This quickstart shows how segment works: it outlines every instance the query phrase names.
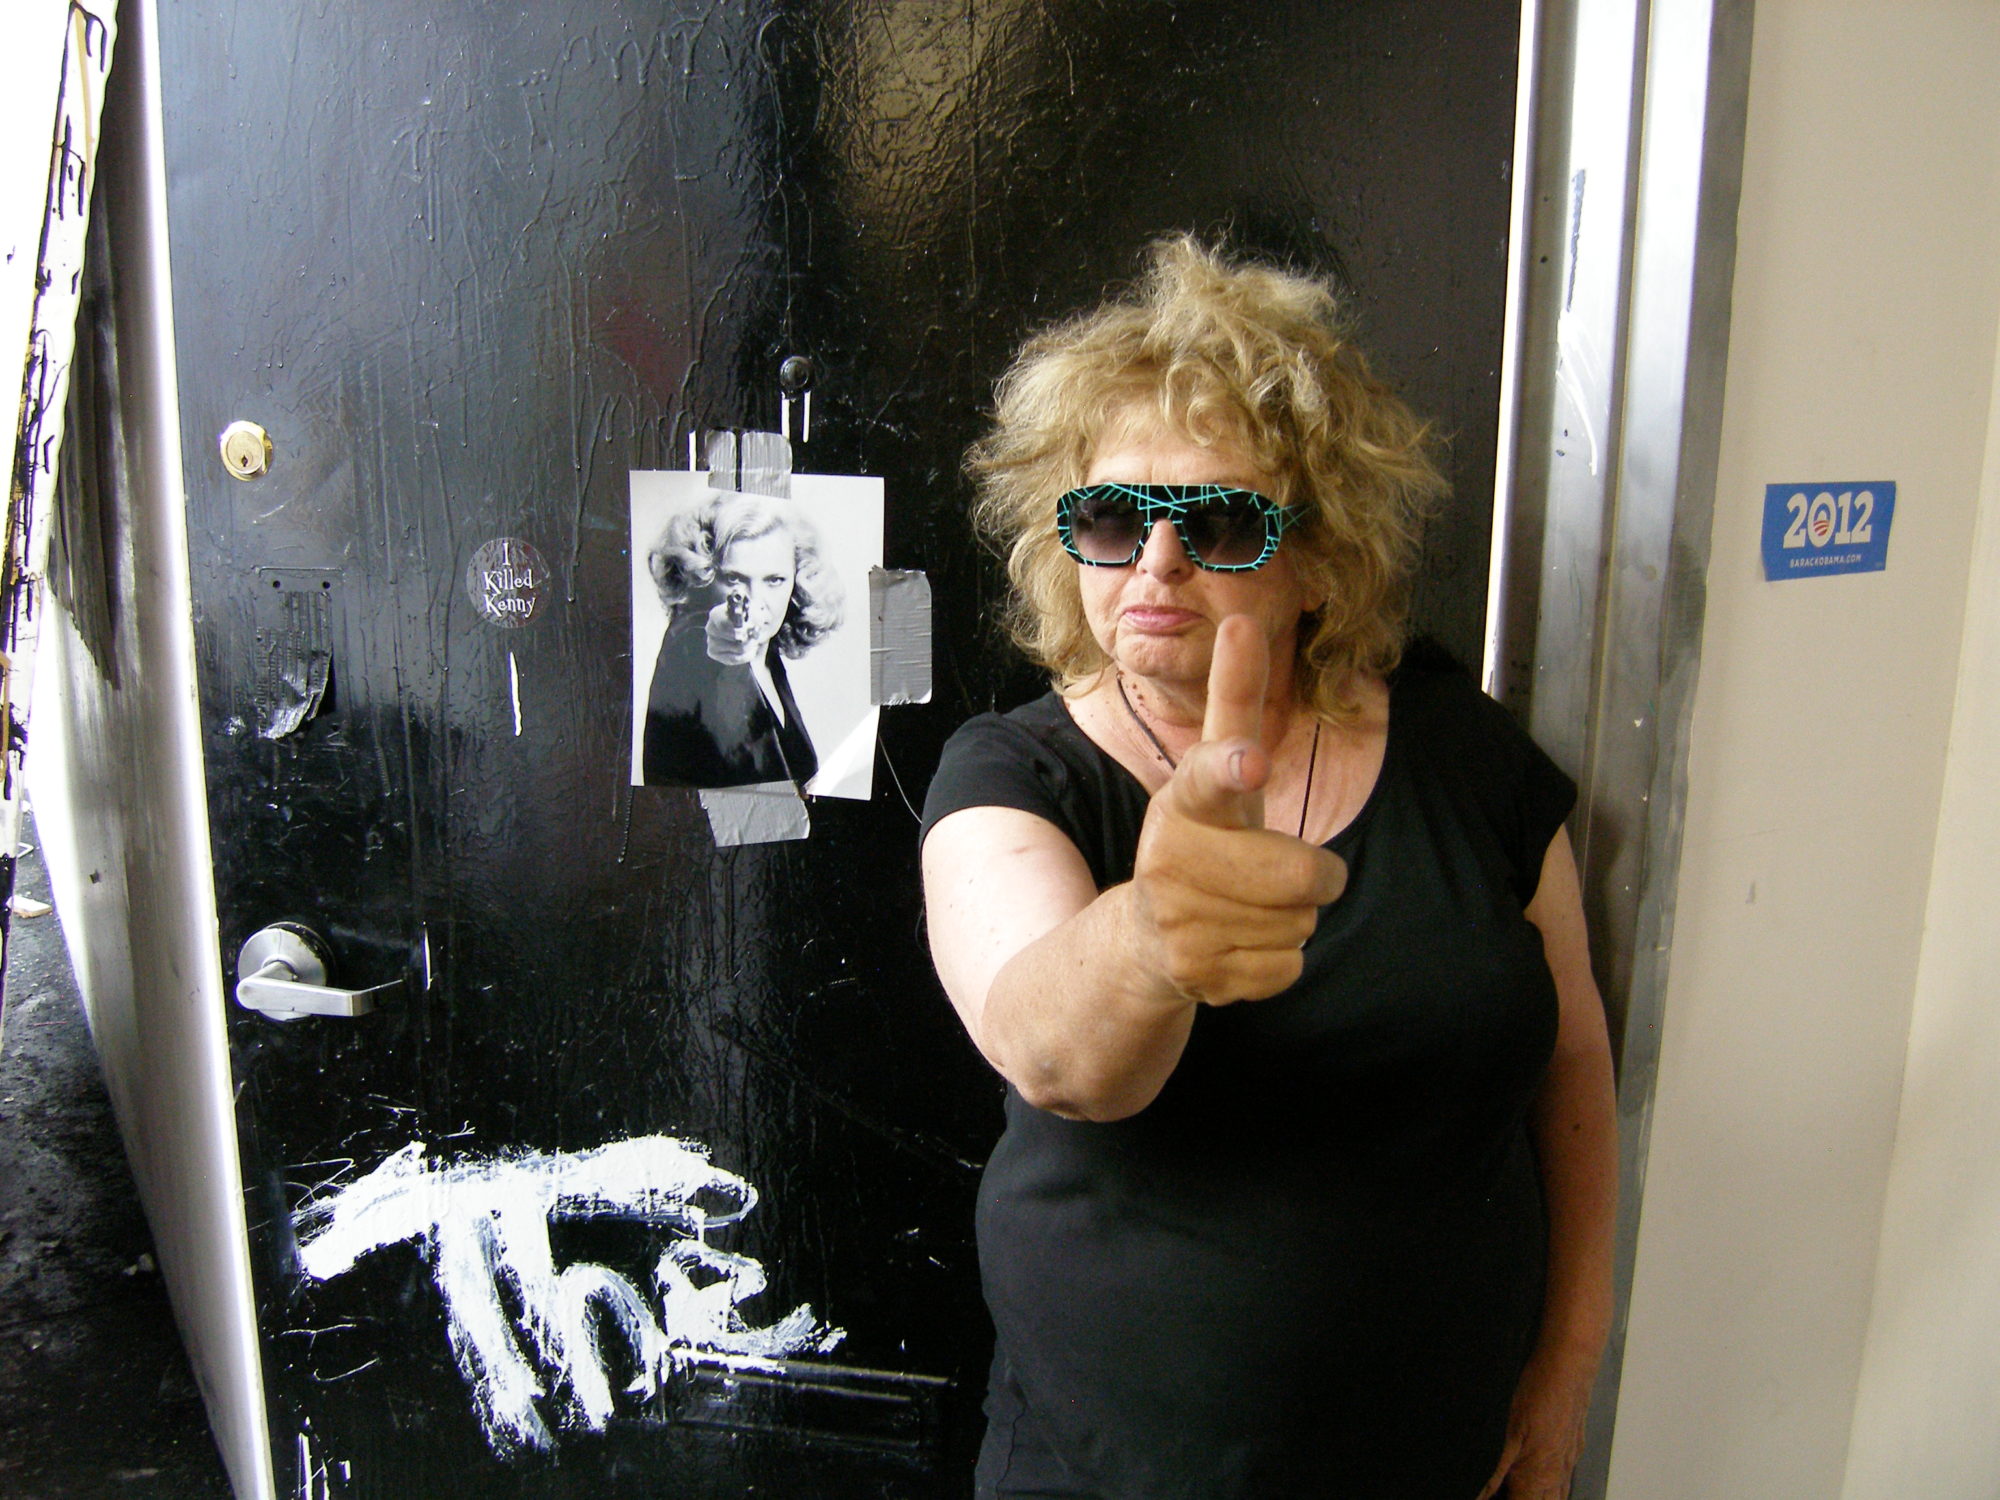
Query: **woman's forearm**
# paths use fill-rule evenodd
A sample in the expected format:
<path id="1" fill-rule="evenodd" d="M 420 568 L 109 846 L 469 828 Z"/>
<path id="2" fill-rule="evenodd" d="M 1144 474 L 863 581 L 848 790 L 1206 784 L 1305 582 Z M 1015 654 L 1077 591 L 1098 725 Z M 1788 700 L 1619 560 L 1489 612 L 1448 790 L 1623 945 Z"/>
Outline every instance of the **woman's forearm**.
<path id="1" fill-rule="evenodd" d="M 1612 1320 L 1612 1276 L 1617 1184 L 1615 1103 L 1608 1049 L 1600 1023 L 1595 1035 L 1563 1039 L 1534 1104 L 1532 1123 L 1543 1185 L 1549 1232 L 1546 1290 L 1538 1354 L 1596 1366 Z"/>
<path id="2" fill-rule="evenodd" d="M 1153 1101 L 1181 1059 L 1196 1006 L 1158 972 L 1134 909 L 1135 889 L 1129 883 L 1105 891 L 1082 910 L 1017 953 L 995 975 L 981 1011 L 976 1040 L 983 1053 L 1031 1104 L 1069 1118 L 1113 1120 L 1133 1115 Z"/>
<path id="3" fill-rule="evenodd" d="M 1029 1102 L 1062 1115 L 1097 1120 L 1126 1118 L 1151 1104 L 1182 1057 L 1197 1004 L 1228 1004 L 1276 995 L 1298 979 L 1320 908 L 1340 897 L 1346 866 L 1332 852 L 1263 826 L 1261 797 L 1272 767 L 1259 741 L 1265 702 L 1267 644 L 1248 616 L 1230 616 L 1218 630 L 1202 736 L 1148 803 L 1128 881 L 1100 892 L 1078 847 L 1056 825 L 1022 809 L 965 808 L 935 823 L 924 844 L 924 866 L 933 955 L 947 992 L 981 1051 Z"/>

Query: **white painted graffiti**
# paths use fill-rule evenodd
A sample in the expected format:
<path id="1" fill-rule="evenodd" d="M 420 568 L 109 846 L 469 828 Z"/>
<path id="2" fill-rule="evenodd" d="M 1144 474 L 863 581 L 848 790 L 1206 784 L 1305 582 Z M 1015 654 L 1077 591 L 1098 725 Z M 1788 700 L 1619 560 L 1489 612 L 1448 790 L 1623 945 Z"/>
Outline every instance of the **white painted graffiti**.
<path id="1" fill-rule="evenodd" d="M 715 1166 L 699 1143 L 652 1135 L 575 1153 L 527 1153 L 487 1159 L 431 1160 L 415 1141 L 360 1178 L 314 1196 L 294 1215 L 301 1267 L 320 1282 L 348 1272 L 364 1255 L 414 1240 L 430 1262 L 442 1298 L 451 1347 L 490 1445 L 501 1455 L 555 1444 L 540 1401 L 550 1397 L 554 1426 L 601 1430 L 615 1410 L 603 1333 L 615 1328 L 637 1373 L 625 1392 L 643 1396 L 660 1389 L 676 1369 L 692 1363 L 770 1369 L 789 1356 L 830 1350 L 845 1336 L 802 1305 L 765 1327 L 747 1323 L 739 1306 L 765 1289 L 767 1276 L 759 1261 L 708 1244 L 710 1230 L 742 1220 L 758 1202 L 752 1184 Z M 606 1217 L 670 1229 L 672 1237 L 651 1273 L 656 1305 L 627 1277 L 603 1265 L 579 1261 L 558 1269 L 550 1239 L 551 1222 Z"/>

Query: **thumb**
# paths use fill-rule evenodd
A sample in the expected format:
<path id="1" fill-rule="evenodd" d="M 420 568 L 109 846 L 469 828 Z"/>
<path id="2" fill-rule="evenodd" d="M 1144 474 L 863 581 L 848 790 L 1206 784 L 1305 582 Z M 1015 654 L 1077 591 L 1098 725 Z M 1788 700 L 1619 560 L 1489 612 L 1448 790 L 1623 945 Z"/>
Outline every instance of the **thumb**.
<path id="1" fill-rule="evenodd" d="M 1499 1492 L 1521 1454 L 1524 1444 L 1522 1434 L 1514 1422 L 1510 1420 L 1501 1456 L 1495 1470 L 1476 1500 L 1492 1500 Z"/>
<path id="2" fill-rule="evenodd" d="M 1235 739 L 1218 742 L 1202 741 L 1185 755 L 1165 790 L 1177 812 L 1196 822 L 1219 828 L 1262 828 L 1262 788 L 1269 778 L 1269 757 L 1255 741 Z"/>

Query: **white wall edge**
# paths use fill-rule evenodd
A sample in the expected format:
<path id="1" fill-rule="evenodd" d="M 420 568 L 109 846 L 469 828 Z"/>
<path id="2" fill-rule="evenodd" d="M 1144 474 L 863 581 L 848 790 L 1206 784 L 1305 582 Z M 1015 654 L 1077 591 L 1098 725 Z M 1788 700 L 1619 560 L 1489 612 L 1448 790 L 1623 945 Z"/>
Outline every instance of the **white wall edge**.
<path id="1" fill-rule="evenodd" d="M 113 269 L 123 467 L 118 476 L 132 539 L 130 619 L 119 631 L 144 665 L 112 689 L 59 609 L 50 600 L 40 644 L 52 656 L 38 675 L 28 777 L 52 883 L 138 1189 L 154 1231 L 160 1265 L 232 1486 L 241 1500 L 275 1500 L 235 1115 L 200 736 L 170 270 L 156 0 L 126 0 L 106 110 L 125 135 L 106 134 L 100 168 L 112 174 L 106 217 Z"/>

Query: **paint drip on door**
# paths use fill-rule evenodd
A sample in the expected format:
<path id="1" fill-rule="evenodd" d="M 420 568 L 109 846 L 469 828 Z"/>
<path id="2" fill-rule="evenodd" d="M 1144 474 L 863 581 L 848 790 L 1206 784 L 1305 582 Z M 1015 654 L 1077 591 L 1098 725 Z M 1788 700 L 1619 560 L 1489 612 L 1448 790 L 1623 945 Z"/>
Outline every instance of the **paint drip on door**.
<path id="1" fill-rule="evenodd" d="M 412 1241 L 430 1263 L 444 1305 L 447 1337 L 488 1441 L 502 1458 L 527 1449 L 552 1449 L 560 1429 L 601 1431 L 625 1397 L 644 1402 L 681 1372 L 700 1367 L 782 1374 L 786 1358 L 831 1351 L 845 1335 L 802 1305 L 765 1326 L 747 1322 L 740 1305 L 764 1291 L 768 1279 L 759 1261 L 709 1244 L 710 1231 L 745 1219 L 758 1200 L 752 1184 L 715 1166 L 700 1143 L 650 1135 L 575 1153 L 526 1152 L 489 1158 L 430 1159 L 422 1142 L 412 1142 L 357 1181 L 323 1189 L 294 1213 L 301 1268 L 315 1282 L 341 1276 L 369 1254 Z M 668 1231 L 646 1288 L 607 1266 L 582 1261 L 557 1267 L 550 1225 L 602 1216 Z M 613 1368 L 637 1371 L 618 1393 L 611 1388 Z M 615 1335 L 623 1349 L 601 1346 Z"/>

